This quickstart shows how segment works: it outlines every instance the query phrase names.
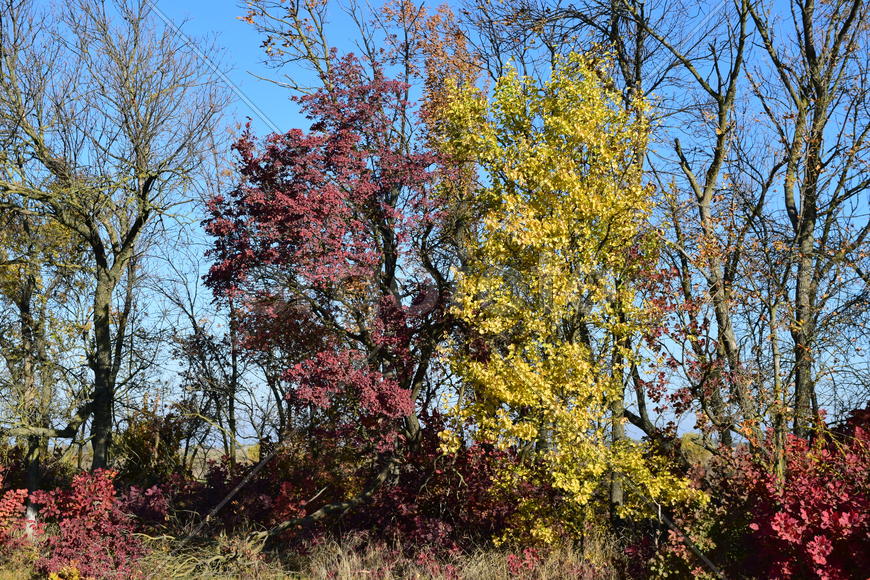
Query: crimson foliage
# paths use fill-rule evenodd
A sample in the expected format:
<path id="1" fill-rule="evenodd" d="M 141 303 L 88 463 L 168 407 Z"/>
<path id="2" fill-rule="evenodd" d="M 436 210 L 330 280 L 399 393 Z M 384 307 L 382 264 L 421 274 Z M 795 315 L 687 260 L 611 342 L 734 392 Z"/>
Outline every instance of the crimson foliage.
<path id="1" fill-rule="evenodd" d="M 27 497 L 27 490 L 23 489 L 4 489 L 4 474 L 5 468 L 0 465 L 0 552 L 4 552 L 8 549 L 13 549 L 18 546 L 14 535 L 21 530 L 21 521 L 25 508 L 25 501 Z"/>
<path id="2" fill-rule="evenodd" d="M 31 495 L 34 503 L 41 505 L 41 516 L 55 522 L 59 528 L 58 533 L 49 535 L 47 542 L 50 553 L 37 562 L 37 568 L 44 573 L 57 572 L 65 568 L 75 568 L 84 576 L 98 578 L 131 578 L 139 576 L 134 564 L 145 552 L 143 545 L 134 533 L 134 526 L 130 517 L 125 513 L 113 483 L 116 473 L 108 470 L 97 470 L 92 473 L 83 473 L 75 477 L 70 488 L 35 492 Z"/>
<path id="3" fill-rule="evenodd" d="M 413 538 L 412 549 L 419 550 L 422 546 L 438 550 L 457 551 L 488 543 L 492 538 L 501 535 L 509 525 L 518 502 L 494 486 L 497 468 L 516 461 L 515 457 L 487 446 L 476 444 L 449 454 L 441 454 L 437 434 L 442 420 L 437 415 L 425 417 L 430 428 L 424 430 L 420 441 L 407 456 L 393 481 L 379 490 L 370 503 L 346 518 L 346 525 L 358 530 L 374 530 L 382 539 L 407 544 L 408 538 Z"/>
<path id="4" fill-rule="evenodd" d="M 408 85 L 387 79 L 377 65 L 368 74 L 353 56 L 334 61 L 326 88 L 296 100 L 313 123 L 308 133 L 296 129 L 282 135 L 270 135 L 260 145 L 248 131 L 235 145 L 242 182 L 232 193 L 211 198 L 205 228 L 215 239 L 210 255 L 216 260 L 206 279 L 218 297 L 233 297 L 243 308 L 244 346 L 252 353 L 265 353 L 283 369 L 278 378 L 287 392 L 290 428 L 330 428 L 345 435 L 349 445 L 379 453 L 395 448 L 401 434 L 416 436 L 408 424 L 396 420 L 413 415 L 434 348 L 443 333 L 446 264 L 438 264 L 438 205 L 431 195 L 437 157 L 425 149 L 415 149 L 408 127 L 416 124 L 413 109 L 407 98 Z"/>
<path id="5" fill-rule="evenodd" d="M 860 411 L 855 413 L 846 428 L 840 433 L 812 442 L 794 437 L 789 438 L 787 449 L 787 477 L 783 485 L 778 485 L 772 475 L 756 466 L 750 473 L 758 493 L 752 503 L 753 522 L 749 524 L 754 542 L 762 548 L 754 567 L 768 578 L 800 578 L 814 575 L 824 580 L 838 580 L 858 577 L 870 570 L 870 454 L 870 412 Z"/>
<path id="6" fill-rule="evenodd" d="M 733 456 L 713 463 L 702 474 L 698 482 L 709 490 L 713 501 L 707 509 L 676 515 L 674 519 L 689 532 L 693 539 L 730 577 L 789 578 L 820 578 L 824 580 L 859 578 L 870 568 L 870 468 L 870 412 L 855 411 L 845 426 L 831 430 L 813 440 L 789 437 L 786 449 L 786 477 L 778 482 L 762 454 L 751 454 L 745 449 L 735 452 Z M 703 569 L 673 532 L 665 549 L 690 565 L 684 572 Z M 670 568 L 681 568 L 671 561 Z"/>

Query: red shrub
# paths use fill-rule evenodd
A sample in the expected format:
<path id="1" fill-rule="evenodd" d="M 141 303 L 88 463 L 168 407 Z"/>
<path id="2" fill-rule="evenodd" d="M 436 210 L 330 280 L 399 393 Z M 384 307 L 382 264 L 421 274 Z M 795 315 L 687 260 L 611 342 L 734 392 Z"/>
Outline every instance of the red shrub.
<path id="1" fill-rule="evenodd" d="M 157 526 L 165 523 L 168 517 L 169 509 L 169 500 L 161 487 L 155 485 L 145 490 L 132 485 L 119 499 L 120 506 L 123 512 L 135 517 L 141 525 L 150 526 Z"/>
<path id="2" fill-rule="evenodd" d="M 812 443 L 798 438 L 790 438 L 787 451 L 787 479 L 780 487 L 770 474 L 758 469 L 755 474 L 761 484 L 762 491 L 753 507 L 753 521 L 749 526 L 754 532 L 753 537 L 765 551 L 755 566 L 769 578 L 786 578 L 803 577 L 810 571 L 823 580 L 838 580 L 856 577 L 870 569 L 870 430 L 865 422 L 851 426 L 851 433 Z"/>
<path id="3" fill-rule="evenodd" d="M 724 461 L 715 462 L 703 473 L 699 483 L 709 491 L 713 500 L 707 508 L 689 513 L 676 513 L 673 520 L 685 529 L 696 543 L 729 577 L 796 578 L 817 578 L 835 580 L 867 577 L 860 575 L 870 568 L 870 420 L 867 411 L 858 411 L 844 428 L 833 430 L 812 441 L 791 437 L 787 441 L 785 481 L 778 482 L 761 455 L 753 456 L 743 449 Z M 664 550 L 658 559 L 658 567 L 685 574 L 702 569 L 675 532 L 670 534 Z"/>
<path id="4" fill-rule="evenodd" d="M 15 547 L 14 533 L 21 528 L 23 521 L 22 517 L 25 509 L 25 503 L 27 496 L 27 490 L 23 489 L 11 489 L 2 492 L 0 496 L 0 550 L 4 550 Z M 4 468 L 0 466 L 0 491 L 3 488 L 4 478 L 3 474 Z"/>
<path id="5" fill-rule="evenodd" d="M 84 473 L 74 477 L 70 490 L 37 491 L 32 494 L 33 502 L 42 505 L 41 515 L 57 523 L 60 532 L 47 538 L 50 554 L 37 562 L 37 568 L 44 573 L 57 572 L 64 568 L 74 567 L 84 576 L 99 578 L 133 578 L 138 573 L 133 569 L 134 562 L 145 553 L 142 544 L 135 535 L 131 519 L 123 510 L 113 484 L 115 471 L 98 470 L 92 473 Z"/>
<path id="6" fill-rule="evenodd" d="M 398 540 L 407 543 L 406 538 L 414 538 L 414 548 L 428 547 L 437 550 L 460 550 L 486 543 L 504 532 L 517 503 L 495 491 L 493 485 L 497 465 L 512 461 L 508 455 L 479 445 L 464 448 L 452 455 L 442 455 L 438 450 L 437 429 L 425 429 L 420 441 L 400 468 L 397 478 L 377 492 L 370 503 L 353 514 L 348 514 L 345 523 L 359 530 L 374 530 L 386 541 Z"/>

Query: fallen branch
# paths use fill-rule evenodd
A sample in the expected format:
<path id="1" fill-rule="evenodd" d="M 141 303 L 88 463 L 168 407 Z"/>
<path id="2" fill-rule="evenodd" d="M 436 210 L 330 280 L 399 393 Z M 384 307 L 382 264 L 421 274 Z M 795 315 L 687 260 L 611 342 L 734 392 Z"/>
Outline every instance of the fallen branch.
<path id="1" fill-rule="evenodd" d="M 400 464 L 400 460 L 397 455 L 391 455 L 380 470 L 369 482 L 365 489 L 358 495 L 348 500 L 325 505 L 304 517 L 291 520 L 280 523 L 268 530 L 254 533 L 248 538 L 252 541 L 261 542 L 264 548 L 268 547 L 273 544 L 282 533 L 290 529 L 305 529 L 334 515 L 340 515 L 368 501 L 386 480 L 393 474 Z"/>

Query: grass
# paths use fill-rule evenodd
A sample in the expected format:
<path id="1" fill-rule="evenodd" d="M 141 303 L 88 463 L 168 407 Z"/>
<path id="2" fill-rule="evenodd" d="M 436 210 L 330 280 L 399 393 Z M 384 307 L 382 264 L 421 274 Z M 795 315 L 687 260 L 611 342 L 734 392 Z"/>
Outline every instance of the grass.
<path id="1" fill-rule="evenodd" d="M 490 547 L 467 552 L 437 554 L 409 543 L 404 544 L 372 541 L 364 534 L 350 534 L 340 540 L 331 539 L 300 545 L 288 545 L 276 554 L 263 552 L 260 544 L 250 540 L 248 534 L 241 530 L 232 535 L 221 534 L 211 540 L 184 542 L 173 536 L 144 537 L 149 551 L 137 564 L 142 580 L 186 579 L 329 580 L 353 580 L 371 578 L 382 580 L 497 580 L 506 579 L 529 580 L 613 580 L 620 577 L 612 564 L 623 558 L 613 539 L 604 535 L 589 534 L 582 548 L 571 546 L 514 554 L 507 550 Z M 16 551 L 0 567 L 0 580 L 26 580 L 38 577 L 31 566 L 37 554 Z M 59 580 L 81 580 L 74 575 L 59 574 Z"/>
<path id="2" fill-rule="evenodd" d="M 151 552 L 140 564 L 147 579 L 168 578 L 189 579 L 208 578 L 219 579 L 256 579 L 355 580 L 369 578 L 384 580 L 437 580 L 494 580 L 507 579 L 564 580 L 568 579 L 609 580 L 619 577 L 615 570 L 602 563 L 618 558 L 608 541 L 588 542 L 586 551 L 571 547 L 556 548 L 524 562 L 522 554 L 513 556 L 507 551 L 492 549 L 436 557 L 425 551 L 415 553 L 396 544 L 388 545 L 381 542 L 369 542 L 364 535 L 354 535 L 340 541 L 330 540 L 308 545 L 299 550 L 288 550 L 278 558 L 264 554 L 242 535 L 218 537 L 216 542 L 177 548 L 177 542 L 165 538 L 152 540 Z"/>

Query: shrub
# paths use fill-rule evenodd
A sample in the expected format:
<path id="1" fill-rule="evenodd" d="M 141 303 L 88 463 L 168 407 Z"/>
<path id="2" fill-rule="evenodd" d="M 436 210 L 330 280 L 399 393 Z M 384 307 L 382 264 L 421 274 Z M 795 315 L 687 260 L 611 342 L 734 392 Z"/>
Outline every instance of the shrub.
<path id="1" fill-rule="evenodd" d="M 172 414 L 162 416 L 152 412 L 141 411 L 128 420 L 127 428 L 116 435 L 114 442 L 117 455 L 124 458 L 119 469 L 119 481 L 128 484 L 135 484 L 147 487 L 165 481 L 174 473 L 185 473 L 185 469 L 179 453 L 181 443 L 186 425 L 184 419 Z"/>
<path id="2" fill-rule="evenodd" d="M 232 532 L 253 527 L 268 527 L 283 521 L 303 516 L 324 504 L 344 499 L 363 485 L 367 467 L 354 458 L 353 449 L 343 444 L 340 436 L 333 432 L 315 430 L 309 441 L 291 435 L 281 444 L 281 448 L 239 491 L 214 517 L 212 531 Z M 236 462 L 225 456 L 216 461 L 209 461 L 202 483 L 180 479 L 172 480 L 168 486 L 175 510 L 187 509 L 204 515 L 220 502 L 248 475 L 255 465 Z M 265 446 L 260 453 L 268 453 L 272 450 Z"/>
<path id="3" fill-rule="evenodd" d="M 75 570 L 83 576 L 98 578 L 134 578 L 137 574 L 133 566 L 144 553 L 144 549 L 139 539 L 135 536 L 131 518 L 124 513 L 113 483 L 116 473 L 108 470 L 97 470 L 92 473 L 83 473 L 75 477 L 69 490 L 38 491 L 32 494 L 33 503 L 41 505 L 41 515 L 57 524 L 58 532 L 47 537 L 49 554 L 37 561 L 37 569 L 46 574 L 60 574 Z"/>
<path id="4" fill-rule="evenodd" d="M 295 541 L 329 532 L 342 533 L 369 530 L 375 538 L 389 542 L 414 537 L 415 549 L 453 550 L 478 546 L 503 533 L 517 504 L 517 497 L 508 497 L 494 487 L 496 466 L 514 460 L 509 454 L 476 445 L 443 455 L 439 449 L 439 417 L 427 417 L 427 426 L 421 431 L 419 441 L 407 451 L 395 474 L 375 492 L 370 501 L 345 514 L 338 520 L 330 520 L 305 530 L 286 532 L 286 539 Z M 287 437 L 281 448 L 212 520 L 211 532 L 224 531 L 229 533 L 252 527 L 269 527 L 283 521 L 304 517 L 326 504 L 345 500 L 359 493 L 378 466 L 359 459 L 361 455 L 341 432 L 322 430 L 308 439 Z M 182 485 L 173 481 L 163 486 L 172 508 L 195 510 L 202 516 L 227 496 L 254 466 L 231 462 L 227 457 L 209 464 L 202 484 Z"/>
<path id="5" fill-rule="evenodd" d="M 136 518 L 139 524 L 148 527 L 158 526 L 166 523 L 170 507 L 168 497 L 160 486 L 155 485 L 149 488 L 143 489 L 132 485 L 128 491 L 118 498 L 122 511 Z"/>
<path id="6" fill-rule="evenodd" d="M 51 489 L 61 487 L 68 487 L 77 471 L 75 464 L 63 459 L 63 452 L 59 446 L 45 451 L 40 456 L 38 477 L 41 489 Z M 0 442 L 0 465 L 3 469 L 3 483 L 10 488 L 18 489 L 27 488 L 26 477 L 28 467 L 25 458 L 27 451 L 25 444 L 10 445 L 5 442 Z"/>
<path id="7" fill-rule="evenodd" d="M 764 548 L 753 568 L 770 578 L 786 578 L 803 577 L 809 570 L 823 580 L 845 580 L 870 569 L 870 428 L 864 414 L 862 421 L 853 421 L 845 433 L 828 436 L 813 442 L 793 437 L 789 439 L 787 447 L 787 478 L 781 486 L 769 473 L 758 468 L 753 475 L 758 478 L 761 492 L 753 503 L 753 519 L 749 525 L 754 540 Z"/>
<path id="8" fill-rule="evenodd" d="M 22 528 L 25 503 L 27 496 L 27 489 L 11 489 L 3 491 L 4 483 L 4 468 L 0 466 L 0 552 L 6 552 L 18 546 L 15 535 Z"/>
<path id="9" fill-rule="evenodd" d="M 378 491 L 370 503 L 348 518 L 346 524 L 357 530 L 374 530 L 380 539 L 391 542 L 414 538 L 414 549 L 429 549 L 455 551 L 484 544 L 503 533 L 517 504 L 494 488 L 495 468 L 499 463 L 511 461 L 507 454 L 479 445 L 474 445 L 449 454 L 441 454 L 438 450 L 439 442 L 434 428 L 423 432 L 419 443 L 400 468 L 395 480 Z"/>
<path id="10" fill-rule="evenodd" d="M 868 411 L 856 411 L 844 427 L 828 431 L 812 440 L 789 437 L 786 446 L 786 478 L 779 482 L 763 459 L 764 453 L 752 455 L 745 449 L 736 451 L 732 456 L 712 463 L 697 474 L 697 483 L 709 489 L 714 501 L 705 508 L 675 514 L 674 521 L 688 532 L 693 541 L 730 577 L 744 576 L 776 579 L 797 578 L 819 578 L 823 580 L 843 580 L 860 577 L 860 572 L 870 568 L 870 424 Z M 701 575 L 705 572 L 675 533 L 671 533 L 653 565 L 660 575 Z"/>

